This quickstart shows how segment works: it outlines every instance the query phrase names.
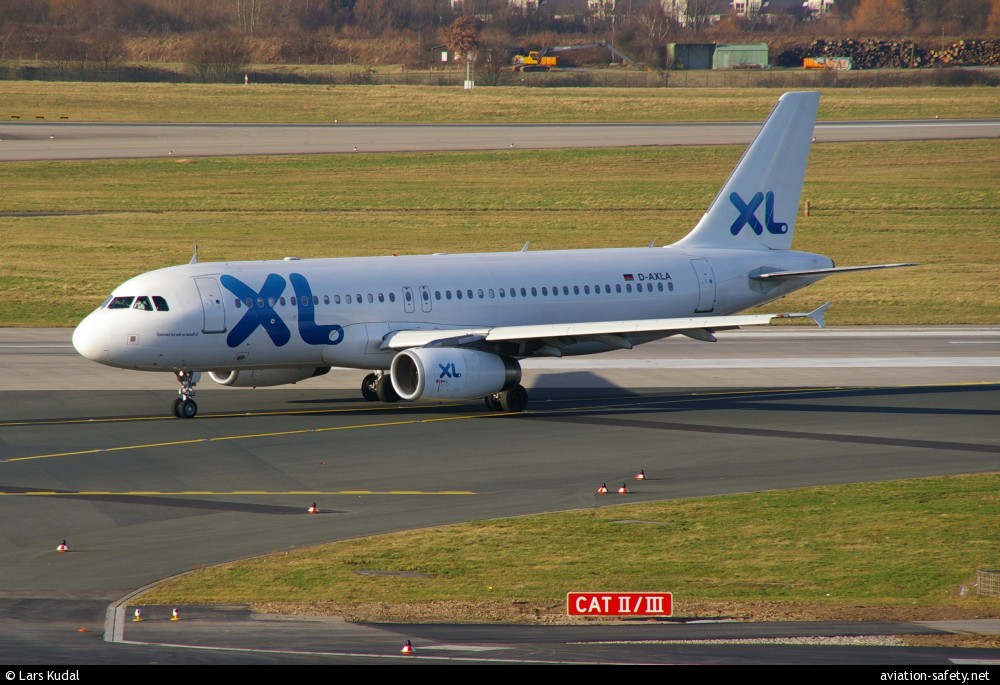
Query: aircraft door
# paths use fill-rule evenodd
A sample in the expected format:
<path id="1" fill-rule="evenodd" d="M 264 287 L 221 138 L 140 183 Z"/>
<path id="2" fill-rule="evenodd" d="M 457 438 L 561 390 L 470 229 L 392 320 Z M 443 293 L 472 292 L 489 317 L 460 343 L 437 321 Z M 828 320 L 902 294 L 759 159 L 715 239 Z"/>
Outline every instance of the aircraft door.
<path id="1" fill-rule="evenodd" d="M 430 312 L 432 309 L 432 304 L 430 292 L 428 286 L 420 286 L 419 289 L 421 305 L 421 310 L 424 312 Z"/>
<path id="2" fill-rule="evenodd" d="M 691 260 L 691 264 L 694 269 L 698 283 L 699 289 L 698 303 L 695 312 L 702 313 L 713 311 L 716 298 L 716 288 L 714 272 L 708 259 L 700 258 Z"/>
<path id="3" fill-rule="evenodd" d="M 223 333 L 227 331 L 225 319 L 225 312 L 222 293 L 216 277 L 198 277 L 194 279 L 202 302 L 204 319 L 202 333 Z"/>
<path id="4" fill-rule="evenodd" d="M 404 311 L 407 313 L 413 313 L 415 309 L 414 297 L 412 290 L 409 286 L 403 286 L 403 293 Z"/>

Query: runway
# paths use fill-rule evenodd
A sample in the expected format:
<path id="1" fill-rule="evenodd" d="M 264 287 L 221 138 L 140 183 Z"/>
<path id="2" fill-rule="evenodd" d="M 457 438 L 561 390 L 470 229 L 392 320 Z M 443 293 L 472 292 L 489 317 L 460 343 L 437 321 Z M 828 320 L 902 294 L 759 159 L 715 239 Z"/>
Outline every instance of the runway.
<path id="1" fill-rule="evenodd" d="M 0 122 L 0 161 L 221 156 L 225 155 L 314 154 L 324 153 L 428 151 L 696 145 L 701 144 L 748 144 L 760 128 L 760 122 L 648 124 L 525 124 L 441 125 L 429 124 L 371 125 L 331 123 L 323 125 L 225 124 L 169 124 Z M 815 131 L 817 142 L 834 142 L 984 138 L 1000 138 L 1000 120 L 911 120 L 889 121 L 819 122 Z"/>
<path id="2" fill-rule="evenodd" d="M 6 524 L 0 547 L 3 592 L 0 596 L 0 655 L 9 663 L 143 663 L 165 660 L 192 663 L 364 663 L 398 658 L 402 639 L 413 639 L 423 658 L 460 663 L 520 662 L 631 663 L 801 663 L 831 658 L 830 646 L 660 646 L 653 642 L 700 635 L 734 639 L 763 633 L 839 632 L 844 626 L 717 625 L 699 628 L 680 620 L 643 626 L 640 640 L 626 648 L 637 625 L 606 636 L 593 628 L 456 627 L 358 626 L 335 621 L 265 622 L 236 608 L 183 608 L 189 620 L 172 625 L 165 614 L 138 625 L 128 622 L 130 595 L 147 584 L 199 566 L 333 540 L 469 520 L 619 504 L 595 493 L 597 484 L 630 478 L 640 467 L 653 477 L 627 495 L 634 502 L 839 483 L 996 471 L 1000 458 L 1000 326 L 808 329 L 799 326 L 724 333 L 715 345 L 678 338 L 593 358 L 585 370 L 571 358 L 525 368 L 531 400 L 524 415 L 498 417 L 477 403 L 389 406 L 360 400 L 360 372 L 343 370 L 285 389 L 228 389 L 199 385 L 200 415 L 190 422 L 167 418 L 175 391 L 173 377 L 113 370 L 83 360 L 68 346 L 69 330 L 0 330 L 0 375 L 5 381 L 0 408 L 0 503 Z M 946 663 L 969 655 L 966 650 L 837 647 L 836 663 Z M 873 626 L 851 626 L 855 632 L 938 631 L 929 625 Z M 228 651 L 190 651 L 181 644 L 218 645 L 218 635 L 226 635 Z M 1000 659 L 1000 650 L 971 650 L 976 659 Z M 323 515 L 305 514 L 315 500 Z M 54 551 L 65 538 L 72 553 Z"/>

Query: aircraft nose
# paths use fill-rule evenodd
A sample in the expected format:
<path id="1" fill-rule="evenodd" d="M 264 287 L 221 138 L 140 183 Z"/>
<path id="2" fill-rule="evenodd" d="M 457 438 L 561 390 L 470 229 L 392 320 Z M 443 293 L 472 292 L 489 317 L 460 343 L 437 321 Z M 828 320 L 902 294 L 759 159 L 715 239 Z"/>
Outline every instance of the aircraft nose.
<path id="1" fill-rule="evenodd" d="M 102 325 L 92 314 L 84 319 L 75 329 L 72 336 L 72 343 L 75 349 L 84 357 L 93 361 L 103 361 L 108 353 L 110 345 L 110 334 L 106 326 Z"/>

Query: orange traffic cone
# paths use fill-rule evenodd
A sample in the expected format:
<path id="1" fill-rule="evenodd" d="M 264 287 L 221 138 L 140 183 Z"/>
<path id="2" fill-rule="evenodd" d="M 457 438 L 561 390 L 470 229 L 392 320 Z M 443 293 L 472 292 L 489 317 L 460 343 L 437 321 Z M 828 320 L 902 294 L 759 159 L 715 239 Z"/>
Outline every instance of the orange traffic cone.
<path id="1" fill-rule="evenodd" d="M 604 494 L 608 493 L 608 489 L 606 485 L 606 483 L 602 483 L 602 485 L 597 489 L 598 494 Z"/>
<path id="2" fill-rule="evenodd" d="M 318 509 L 316 503 L 314 502 L 308 509 L 308 513 L 313 514 L 317 514 L 319 510 Z"/>
<path id="3" fill-rule="evenodd" d="M 626 484 L 623 482 L 621 486 L 618 490 L 619 495 L 620 494 L 627 494 L 628 490 Z"/>
<path id="4" fill-rule="evenodd" d="M 179 621 L 180 619 L 179 612 L 178 608 L 174 608 L 172 611 L 171 621 Z"/>
<path id="5" fill-rule="evenodd" d="M 65 539 L 61 541 L 61 542 L 57 547 L 57 551 L 60 552 L 68 552 L 68 546 L 66 541 Z"/>
<path id="6" fill-rule="evenodd" d="M 407 640 L 400 653 L 407 654 L 414 654 L 414 650 L 410 640 Z"/>
<path id="7" fill-rule="evenodd" d="M 136 608 L 134 614 L 133 622 L 141 622 L 142 620 L 142 612 L 141 608 Z"/>
<path id="8" fill-rule="evenodd" d="M 635 475 L 636 480 L 645 480 L 646 476 L 643 469 L 640 469 L 636 476 Z"/>

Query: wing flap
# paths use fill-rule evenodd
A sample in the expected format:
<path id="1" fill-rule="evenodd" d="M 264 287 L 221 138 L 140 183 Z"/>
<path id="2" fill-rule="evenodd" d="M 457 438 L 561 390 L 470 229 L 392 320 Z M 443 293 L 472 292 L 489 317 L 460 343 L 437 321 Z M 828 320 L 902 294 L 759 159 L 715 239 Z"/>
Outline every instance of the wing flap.
<path id="1" fill-rule="evenodd" d="M 759 314 L 652 319 L 542 324 L 461 329 L 422 329 L 400 330 L 389 333 L 380 344 L 380 349 L 404 349 L 416 347 L 465 346 L 479 342 L 507 342 L 569 338 L 590 338 L 607 340 L 609 336 L 627 336 L 631 334 L 682 334 L 699 339 L 710 340 L 714 331 L 769 324 L 774 319 L 810 318 L 821 327 L 825 326 L 824 316 L 830 302 L 810 312 Z M 614 346 L 627 347 L 623 344 Z"/>

